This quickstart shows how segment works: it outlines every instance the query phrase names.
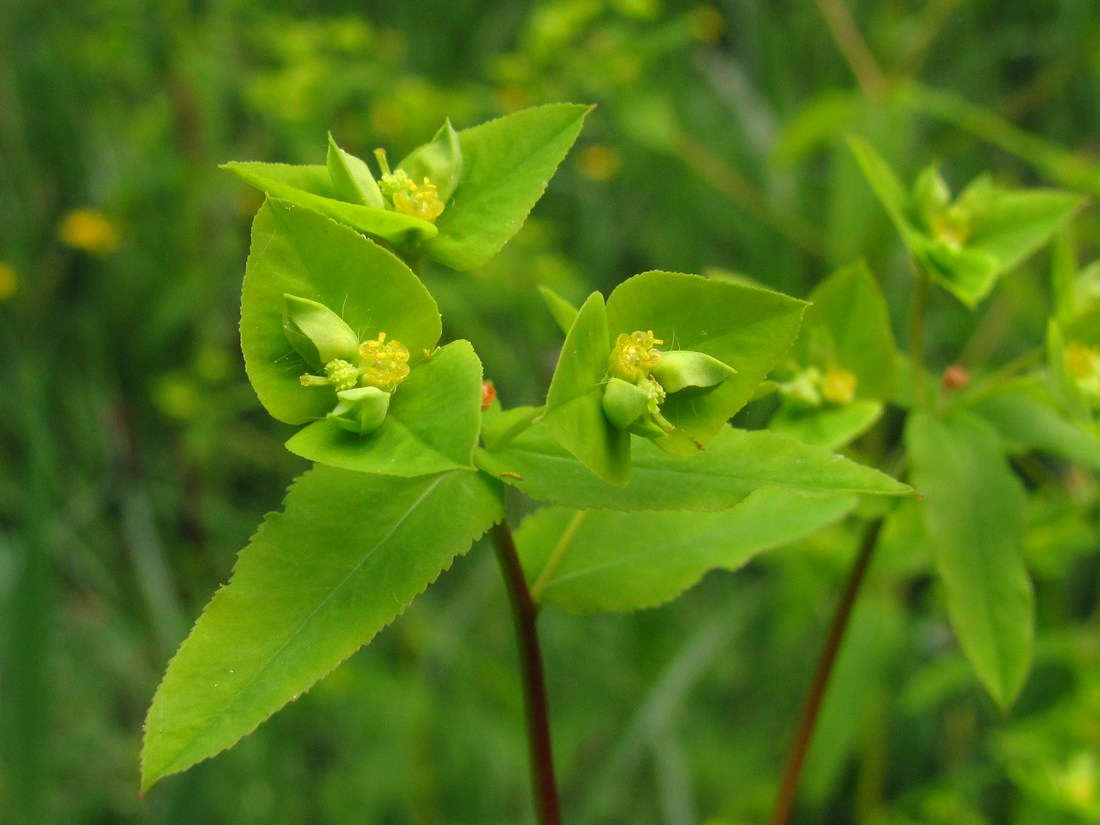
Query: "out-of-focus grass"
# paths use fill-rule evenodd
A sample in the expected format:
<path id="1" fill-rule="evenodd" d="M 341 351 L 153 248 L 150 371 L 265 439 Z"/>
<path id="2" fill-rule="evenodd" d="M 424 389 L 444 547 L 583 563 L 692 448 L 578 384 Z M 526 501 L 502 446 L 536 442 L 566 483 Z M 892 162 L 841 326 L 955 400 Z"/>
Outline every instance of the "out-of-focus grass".
<path id="1" fill-rule="evenodd" d="M 852 58 L 862 44 L 832 33 L 838 0 L 698 4 L 656 0 L 406 3 L 364 11 L 359 4 L 91 1 L 77 5 L 24 0 L 0 5 L 0 705 L 0 820 L 12 823 L 530 822 L 521 718 L 509 623 L 491 555 L 476 547 L 377 642 L 231 752 L 136 797 L 142 717 L 169 656 L 257 523 L 303 465 L 280 446 L 288 431 L 263 416 L 244 378 L 236 337 L 237 302 L 255 197 L 215 167 L 229 159 L 320 163 L 327 129 L 356 153 L 384 145 L 397 155 L 423 141 L 447 115 L 460 127 L 521 106 L 564 99 L 600 105 L 526 230 L 482 273 L 426 272 L 452 336 L 472 339 L 507 404 L 539 402 L 558 338 L 533 289 L 543 283 L 575 300 L 643 269 L 732 269 L 799 296 L 834 266 L 864 256 L 894 299 L 908 288 L 897 242 L 840 138 L 862 132 L 908 176 L 937 156 L 954 184 L 987 169 L 1024 184 L 1048 183 L 1096 192 L 1100 8 L 1088 2 L 1012 4 L 991 0 L 848 4 L 870 63 Z M 646 614 L 579 619 L 547 613 L 543 626 L 567 822 L 761 822 L 767 815 L 788 733 L 853 538 L 840 528 L 732 576 L 714 575 L 677 603 Z M 906 559 L 904 536 L 893 537 L 870 586 L 891 612 L 882 634 L 853 634 L 852 666 L 837 695 L 863 698 L 859 707 L 833 706 L 808 770 L 805 822 L 1084 822 L 1095 813 L 1100 768 L 1078 755 L 1097 751 L 1095 608 L 1098 573 L 1095 480 L 1083 475 L 1079 509 L 1053 504 L 1032 516 L 1043 528 L 1038 670 L 1013 721 L 998 721 L 954 651 L 920 559 Z M 984 311 L 980 345 L 990 356 L 1019 350 L 1044 323 L 1046 262 L 1040 255 Z M 948 303 L 934 306 L 931 359 L 943 366 L 969 344 L 971 321 Z M 1095 257 L 1096 215 L 1087 211 L 1077 226 L 1081 256 Z"/>

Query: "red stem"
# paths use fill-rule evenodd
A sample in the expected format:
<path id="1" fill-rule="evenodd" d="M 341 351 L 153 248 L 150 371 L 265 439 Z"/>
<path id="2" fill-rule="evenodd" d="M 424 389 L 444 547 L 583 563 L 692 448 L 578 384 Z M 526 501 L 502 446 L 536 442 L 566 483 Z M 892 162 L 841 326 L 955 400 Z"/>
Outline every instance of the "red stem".
<path id="1" fill-rule="evenodd" d="M 505 520 L 492 528 L 492 537 L 510 601 L 515 624 L 523 687 L 532 784 L 536 799 L 536 811 L 539 825 L 560 825 L 560 807 L 555 781 L 550 737 L 549 716 L 544 674 L 536 628 L 538 606 L 532 599 L 509 526 Z"/>
<path id="2" fill-rule="evenodd" d="M 884 521 L 880 518 L 869 524 L 852 568 L 819 659 L 783 773 L 779 793 L 771 820 L 771 825 L 787 825 L 794 803 L 804 761 L 810 744 L 837 655 L 859 590 L 872 557 Z"/>

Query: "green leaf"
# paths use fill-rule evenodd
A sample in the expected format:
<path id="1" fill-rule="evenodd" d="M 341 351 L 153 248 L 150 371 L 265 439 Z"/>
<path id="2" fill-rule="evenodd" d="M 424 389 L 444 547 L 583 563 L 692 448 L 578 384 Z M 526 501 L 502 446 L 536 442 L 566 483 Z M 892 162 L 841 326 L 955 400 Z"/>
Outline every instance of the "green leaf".
<path id="1" fill-rule="evenodd" d="M 415 362 L 420 352 L 433 349 L 442 332 L 437 305 L 421 282 L 398 258 L 354 231 L 312 211 L 281 201 L 268 199 L 255 218 L 242 295 L 241 338 L 247 373 L 262 404 L 273 417 L 293 425 L 324 417 L 336 404 L 335 392 L 329 387 L 301 387 L 300 376 L 312 370 L 291 346 L 283 327 L 286 294 L 315 301 L 333 310 L 364 340 L 382 332 L 409 348 Z"/>
<path id="2" fill-rule="evenodd" d="M 547 286 L 540 285 L 538 289 L 551 315 L 563 334 L 567 334 L 575 321 L 578 309 Z"/>
<path id="3" fill-rule="evenodd" d="M 1083 206 L 1085 199 L 1074 193 L 1048 189 L 1010 190 L 995 188 L 979 213 L 975 215 L 972 234 L 965 245 L 970 249 L 988 254 L 996 260 L 998 273 L 1010 270 L 1045 243 Z"/>
<path id="4" fill-rule="evenodd" d="M 480 410 L 482 367 L 471 345 L 465 341 L 455 341 L 438 350 L 414 369 L 394 393 L 384 422 L 381 427 L 366 435 L 348 432 L 331 419 L 314 422 L 293 436 L 286 445 L 290 451 L 316 462 L 362 472 L 401 476 L 414 476 L 473 466 L 473 455 L 481 425 Z"/>
<path id="5" fill-rule="evenodd" d="M 1042 384 L 1034 380 L 1021 380 L 1007 385 L 975 401 L 969 408 L 991 424 L 1004 441 L 1007 449 L 1015 453 L 1035 449 L 1052 453 L 1100 471 L 1100 441 L 1058 412 L 1053 399 Z"/>
<path id="6" fill-rule="evenodd" d="M 849 443 L 871 427 L 881 416 L 884 404 L 871 400 L 858 400 L 849 404 L 803 410 L 793 409 L 788 405 L 781 406 L 768 422 L 769 429 L 808 444 L 833 451 Z"/>
<path id="7" fill-rule="evenodd" d="M 630 435 L 612 425 L 605 415 L 602 408 L 603 384 L 606 379 L 608 355 L 610 351 L 606 313 L 602 295 L 594 292 L 582 306 L 572 327 L 566 337 L 548 393 L 546 411 L 542 425 L 558 442 L 601 478 L 613 484 L 624 484 L 630 479 Z"/>
<path id="8" fill-rule="evenodd" d="M 417 148 L 398 164 L 398 168 L 404 171 L 414 183 L 419 184 L 426 176 L 437 188 L 437 195 L 444 203 L 453 195 L 462 178 L 463 170 L 463 159 L 459 136 L 448 119 L 434 137 L 432 141 Z"/>
<path id="9" fill-rule="evenodd" d="M 330 133 L 328 139 L 327 167 L 334 194 L 341 200 L 365 205 L 378 209 L 384 209 L 384 198 L 374 177 L 366 163 L 359 158 L 346 152 L 339 147 Z"/>
<path id="10" fill-rule="evenodd" d="M 856 397 L 883 401 L 891 399 L 896 391 L 898 378 L 898 352 L 891 328 L 888 308 L 874 277 L 863 262 L 836 270 L 811 292 L 800 335 L 795 350 L 797 360 L 803 365 L 815 365 L 824 368 L 838 366 L 854 374 L 857 378 Z"/>
<path id="11" fill-rule="evenodd" d="M 518 231 L 578 135 L 590 107 L 570 104 L 553 104 L 528 109 L 458 132 L 462 161 L 462 176 L 452 202 L 437 221 L 439 236 L 424 241 L 422 247 L 428 256 L 454 269 L 469 270 L 482 266 Z"/>
<path id="12" fill-rule="evenodd" d="M 404 214 L 359 203 L 350 203 L 337 199 L 340 195 L 332 186 L 328 166 L 304 166 L 251 162 L 232 162 L 221 166 L 271 197 L 310 209 L 363 233 L 375 236 L 396 245 L 404 245 L 433 237 L 439 232 L 433 223 Z"/>
<path id="13" fill-rule="evenodd" d="M 869 142 L 855 136 L 848 136 L 848 143 L 863 173 L 910 252 L 915 255 L 915 251 L 920 245 L 923 234 L 913 221 L 910 194 L 887 163 Z"/>
<path id="14" fill-rule="evenodd" d="M 924 496 L 924 513 L 935 553 L 935 563 L 946 592 L 948 613 L 961 647 L 988 693 L 1003 710 L 1011 705 L 1025 681 L 1031 662 L 1035 600 L 1023 556 L 1025 491 L 1007 465 L 995 433 L 979 419 L 965 412 L 942 421 L 917 411 L 909 420 L 905 436 L 911 454 L 913 484 Z"/>
<path id="15" fill-rule="evenodd" d="M 217 592 L 170 664 L 147 716 L 142 763 L 143 791 L 168 774 L 179 772 L 235 744 L 280 708 L 313 685 L 390 623 L 444 570 L 503 514 L 500 487 L 483 475 L 461 471 L 409 479 L 367 475 L 318 466 L 296 480 L 287 497 L 283 513 L 269 515 L 237 561 L 230 583 Z"/>
<path id="16" fill-rule="evenodd" d="M 578 511 L 564 508 L 545 508 L 526 518 L 515 535 L 523 564 L 540 603 L 549 604 L 577 613 L 632 610 L 653 607 L 670 600 L 698 582 L 707 571 L 718 568 L 735 570 L 759 553 L 796 540 L 847 514 L 858 500 L 852 495 L 813 497 L 765 487 L 753 493 L 736 507 L 720 512 L 653 512 L 627 513 L 611 510 Z"/>
<path id="17" fill-rule="evenodd" d="M 755 389 L 788 351 L 797 334 L 806 303 L 769 290 L 687 274 L 652 271 L 635 276 L 616 286 L 607 301 L 608 348 L 620 333 L 651 329 L 657 338 L 665 341 L 665 349 L 703 352 L 732 367 L 736 372 L 706 394 L 671 394 L 661 406 L 661 413 L 678 429 L 658 442 L 661 448 L 682 456 L 696 453 L 700 444 L 705 445 L 752 396 Z"/>
<path id="18" fill-rule="evenodd" d="M 903 495 L 913 490 L 886 475 L 819 448 L 808 446 L 787 437 L 763 431 L 745 431 L 726 428 L 718 434 L 706 449 L 686 458 L 670 455 L 643 438 L 634 437 L 633 474 L 627 486 L 617 486 L 601 480 L 560 446 L 542 425 L 535 425 L 493 452 L 479 450 L 476 459 L 480 467 L 516 487 L 531 498 L 578 509 L 655 510 L 718 510 L 734 506 L 760 487 L 775 487 L 798 493 L 817 496 L 841 493 Z"/>

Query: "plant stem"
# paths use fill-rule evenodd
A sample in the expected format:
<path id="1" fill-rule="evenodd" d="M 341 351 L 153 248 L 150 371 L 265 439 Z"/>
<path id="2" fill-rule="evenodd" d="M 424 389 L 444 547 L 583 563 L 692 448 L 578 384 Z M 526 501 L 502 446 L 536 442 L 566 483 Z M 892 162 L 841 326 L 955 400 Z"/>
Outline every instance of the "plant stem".
<path id="1" fill-rule="evenodd" d="M 917 265 L 917 282 L 913 295 L 910 317 L 909 342 L 913 388 L 915 404 L 919 409 L 927 406 L 926 387 L 926 380 L 923 356 L 925 341 L 924 319 L 930 283 L 930 278 L 923 266 Z"/>
<path id="2" fill-rule="evenodd" d="M 510 529 L 506 520 L 492 527 L 492 538 L 508 594 L 515 623 L 523 687 L 532 784 L 536 800 L 536 812 L 539 825 L 560 825 L 560 808 L 554 775 L 549 723 L 548 704 L 541 656 L 536 629 L 538 606 L 531 597 Z"/>
<path id="3" fill-rule="evenodd" d="M 553 549 L 543 569 L 530 589 L 531 600 L 538 602 L 542 593 L 549 584 L 573 543 L 588 514 L 588 510 L 580 510 L 572 518 Z"/>
<path id="4" fill-rule="evenodd" d="M 817 0 L 817 5 L 843 57 L 848 64 L 863 93 L 872 100 L 878 100 L 882 98 L 887 87 L 887 82 L 882 70 L 871 53 L 848 8 L 839 0 Z"/>
<path id="5" fill-rule="evenodd" d="M 884 521 L 880 517 L 869 524 L 863 538 L 819 659 L 783 773 L 779 792 L 770 825 L 787 825 L 793 806 L 805 757 L 809 748 L 827 687 L 855 600 L 872 557 Z"/>

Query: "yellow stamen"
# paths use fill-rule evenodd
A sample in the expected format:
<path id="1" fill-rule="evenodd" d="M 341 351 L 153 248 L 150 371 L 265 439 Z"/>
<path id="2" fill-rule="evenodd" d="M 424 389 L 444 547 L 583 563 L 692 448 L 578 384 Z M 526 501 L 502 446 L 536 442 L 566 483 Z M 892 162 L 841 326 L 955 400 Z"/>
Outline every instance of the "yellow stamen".
<path id="1" fill-rule="evenodd" d="M 617 338 L 615 346 L 609 358 L 609 370 L 612 376 L 636 383 L 648 376 L 650 372 L 660 361 L 661 355 L 656 345 L 664 344 L 663 340 L 655 338 L 652 330 L 620 334 Z"/>
<path id="2" fill-rule="evenodd" d="M 392 393 L 400 383 L 408 376 L 410 369 L 407 363 L 410 357 L 408 349 L 397 341 L 386 342 L 386 333 L 380 332 L 376 340 L 369 340 L 360 345 L 359 352 L 361 360 L 358 371 L 360 384 L 364 386 L 372 386 Z"/>

